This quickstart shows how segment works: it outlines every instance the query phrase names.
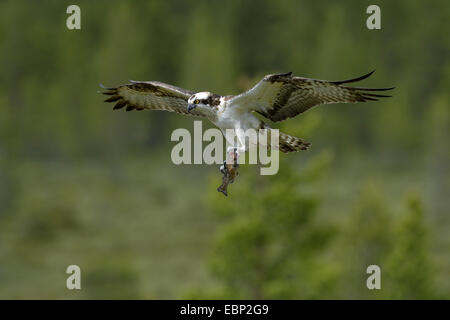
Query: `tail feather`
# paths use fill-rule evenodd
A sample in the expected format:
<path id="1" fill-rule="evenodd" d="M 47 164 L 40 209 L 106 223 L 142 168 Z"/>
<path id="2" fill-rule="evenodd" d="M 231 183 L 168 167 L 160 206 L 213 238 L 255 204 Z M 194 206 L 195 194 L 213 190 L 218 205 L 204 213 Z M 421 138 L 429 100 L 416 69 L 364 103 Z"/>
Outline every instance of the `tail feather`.
<path id="1" fill-rule="evenodd" d="M 295 152 L 302 150 L 307 150 L 311 145 L 311 143 L 304 140 L 300 138 L 283 133 L 278 131 L 278 145 L 272 145 L 272 143 L 269 143 L 268 148 L 278 149 L 280 151 L 284 153 Z M 268 129 L 269 135 L 272 129 L 265 123 L 261 121 L 260 129 Z M 273 140 L 268 137 L 269 141 Z"/>
<path id="2" fill-rule="evenodd" d="M 280 132 L 279 135 L 279 150 L 285 153 L 294 152 L 296 152 L 302 150 L 306 150 L 310 147 L 311 143 L 307 142 L 304 140 L 300 138 L 293 136 L 288 135 L 284 133 Z"/>

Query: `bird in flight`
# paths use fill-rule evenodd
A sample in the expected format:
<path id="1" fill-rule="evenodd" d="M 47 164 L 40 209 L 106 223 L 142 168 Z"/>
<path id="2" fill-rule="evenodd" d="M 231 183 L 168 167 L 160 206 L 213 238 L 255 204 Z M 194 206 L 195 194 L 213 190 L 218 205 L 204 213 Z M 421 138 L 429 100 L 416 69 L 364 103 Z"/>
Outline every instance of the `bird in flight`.
<path id="1" fill-rule="evenodd" d="M 236 162 L 239 155 L 248 150 L 251 146 L 258 145 L 258 141 L 251 141 L 244 133 L 249 129 L 257 130 L 262 129 L 271 130 L 270 126 L 253 113 L 257 113 L 274 122 L 279 122 L 296 116 L 318 105 L 336 103 L 352 103 L 372 101 L 391 96 L 377 93 L 390 90 L 394 88 L 370 88 L 347 86 L 352 83 L 368 78 L 374 71 L 360 77 L 341 81 L 330 81 L 293 76 L 292 72 L 281 74 L 273 74 L 267 75 L 252 88 L 238 95 L 230 95 L 224 96 L 206 91 L 200 92 L 195 92 L 157 81 L 131 81 L 127 84 L 105 89 L 104 94 L 111 96 L 104 102 L 115 102 L 114 109 L 126 108 L 126 111 L 147 109 L 152 110 L 164 110 L 177 113 L 207 118 L 220 129 L 228 140 L 226 130 L 234 130 L 237 141 L 227 141 L 232 145 L 227 150 L 230 162 L 225 161 L 220 170 L 224 176 L 223 183 L 217 190 L 227 195 L 227 185 L 233 182 L 237 172 Z M 311 144 L 304 139 L 279 132 L 277 144 L 272 145 L 272 138 L 266 147 L 276 149 L 286 153 L 309 149 Z"/>
<path id="2" fill-rule="evenodd" d="M 318 105 L 336 103 L 352 103 L 372 101 L 391 96 L 378 93 L 395 88 L 369 88 L 348 86 L 348 84 L 360 81 L 369 77 L 374 71 L 359 77 L 341 81 L 330 81 L 293 76 L 292 72 L 280 74 L 273 74 L 267 75 L 252 88 L 238 95 L 220 95 L 206 91 L 195 92 L 158 81 L 131 81 L 127 84 L 109 88 L 101 87 L 106 90 L 102 93 L 109 96 L 104 102 L 115 102 L 114 110 L 124 108 L 128 111 L 137 110 L 163 110 L 188 115 L 207 118 L 220 129 L 227 139 L 225 131 L 230 129 L 234 131 L 238 141 L 228 141 L 232 146 L 227 150 L 233 163 L 224 162 L 220 169 L 224 176 L 224 182 L 218 190 L 227 196 L 227 185 L 233 181 L 237 173 L 236 162 L 237 157 L 259 142 L 246 139 L 245 131 L 249 129 L 257 130 L 262 129 L 271 130 L 270 126 L 264 121 L 255 116 L 256 112 L 272 122 L 279 122 L 296 116 Z M 277 144 L 273 146 L 270 141 L 266 147 L 277 149 L 285 153 L 309 149 L 311 144 L 304 139 L 279 132 Z"/>
<path id="3" fill-rule="evenodd" d="M 257 113 L 274 122 L 279 122 L 296 116 L 318 105 L 336 103 L 351 103 L 373 101 L 389 96 L 377 92 L 390 90 L 394 88 L 374 88 L 354 87 L 346 85 L 368 78 L 374 71 L 360 77 L 341 81 L 330 81 L 293 76 L 292 72 L 281 74 L 273 74 L 267 75 L 252 88 L 238 95 L 230 95 L 224 96 L 206 91 L 200 92 L 195 92 L 157 81 L 131 81 L 127 84 L 116 87 L 106 88 L 101 85 L 105 90 L 104 94 L 111 96 L 104 102 L 115 102 L 114 109 L 126 108 L 126 111 L 147 109 L 152 110 L 164 110 L 177 113 L 207 118 L 225 134 L 226 129 L 236 130 L 237 144 L 231 142 L 236 156 L 248 150 L 250 142 L 243 137 L 243 132 L 248 129 L 270 129 L 269 125 L 253 114 Z M 273 146 L 286 153 L 309 149 L 310 143 L 300 138 L 279 132 L 279 146 Z"/>

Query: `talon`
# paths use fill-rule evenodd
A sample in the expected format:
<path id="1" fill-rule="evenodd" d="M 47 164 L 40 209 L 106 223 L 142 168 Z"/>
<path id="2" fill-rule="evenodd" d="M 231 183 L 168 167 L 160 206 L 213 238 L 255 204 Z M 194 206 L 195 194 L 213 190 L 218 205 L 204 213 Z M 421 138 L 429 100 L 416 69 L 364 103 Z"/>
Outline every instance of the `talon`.
<path id="1" fill-rule="evenodd" d="M 217 189 L 217 191 L 222 193 L 226 196 L 228 196 L 227 191 L 224 189 L 220 187 Z"/>
<path id="2" fill-rule="evenodd" d="M 222 165 L 220 167 L 220 172 L 224 175 L 228 174 L 228 169 L 226 165 L 226 161 L 224 161 Z"/>

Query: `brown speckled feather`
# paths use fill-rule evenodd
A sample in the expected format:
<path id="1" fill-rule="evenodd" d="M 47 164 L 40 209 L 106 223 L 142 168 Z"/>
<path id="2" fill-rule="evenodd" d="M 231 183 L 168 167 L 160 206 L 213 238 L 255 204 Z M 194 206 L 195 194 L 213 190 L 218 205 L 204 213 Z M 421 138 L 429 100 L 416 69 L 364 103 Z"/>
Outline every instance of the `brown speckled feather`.
<path id="1" fill-rule="evenodd" d="M 383 88 L 377 89 L 345 86 L 344 84 L 362 80 L 370 76 L 373 71 L 365 75 L 354 79 L 339 81 L 331 81 L 312 79 L 292 76 L 292 73 L 269 75 L 265 76 L 260 82 L 251 89 L 238 96 L 232 98 L 233 102 L 241 106 L 246 106 L 252 110 L 257 112 L 275 122 L 284 120 L 300 114 L 317 105 L 335 103 L 351 103 L 371 101 L 375 101 L 382 97 L 390 97 L 390 96 L 372 93 L 375 91 L 383 91 L 392 89 L 394 88 Z"/>
<path id="2" fill-rule="evenodd" d="M 128 84 L 113 88 L 103 88 L 108 90 L 102 93 L 111 96 L 104 102 L 114 102 L 116 103 L 113 109 L 121 109 L 126 107 L 126 111 L 150 109 L 151 110 L 163 110 L 187 115 L 200 116 L 206 116 L 202 110 L 193 110 L 190 112 L 187 111 L 188 99 L 194 92 L 181 88 L 160 82 L 154 81 L 145 82 L 132 81 Z"/>

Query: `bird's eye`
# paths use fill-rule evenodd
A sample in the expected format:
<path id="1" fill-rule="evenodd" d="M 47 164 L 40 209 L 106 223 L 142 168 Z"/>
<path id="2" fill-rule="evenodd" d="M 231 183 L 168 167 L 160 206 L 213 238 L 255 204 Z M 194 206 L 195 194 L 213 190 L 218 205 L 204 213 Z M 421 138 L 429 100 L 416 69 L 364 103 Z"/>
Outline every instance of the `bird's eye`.
<path id="1" fill-rule="evenodd" d="M 199 104 L 200 102 L 197 98 L 195 101 L 194 99 L 194 104 Z"/>

